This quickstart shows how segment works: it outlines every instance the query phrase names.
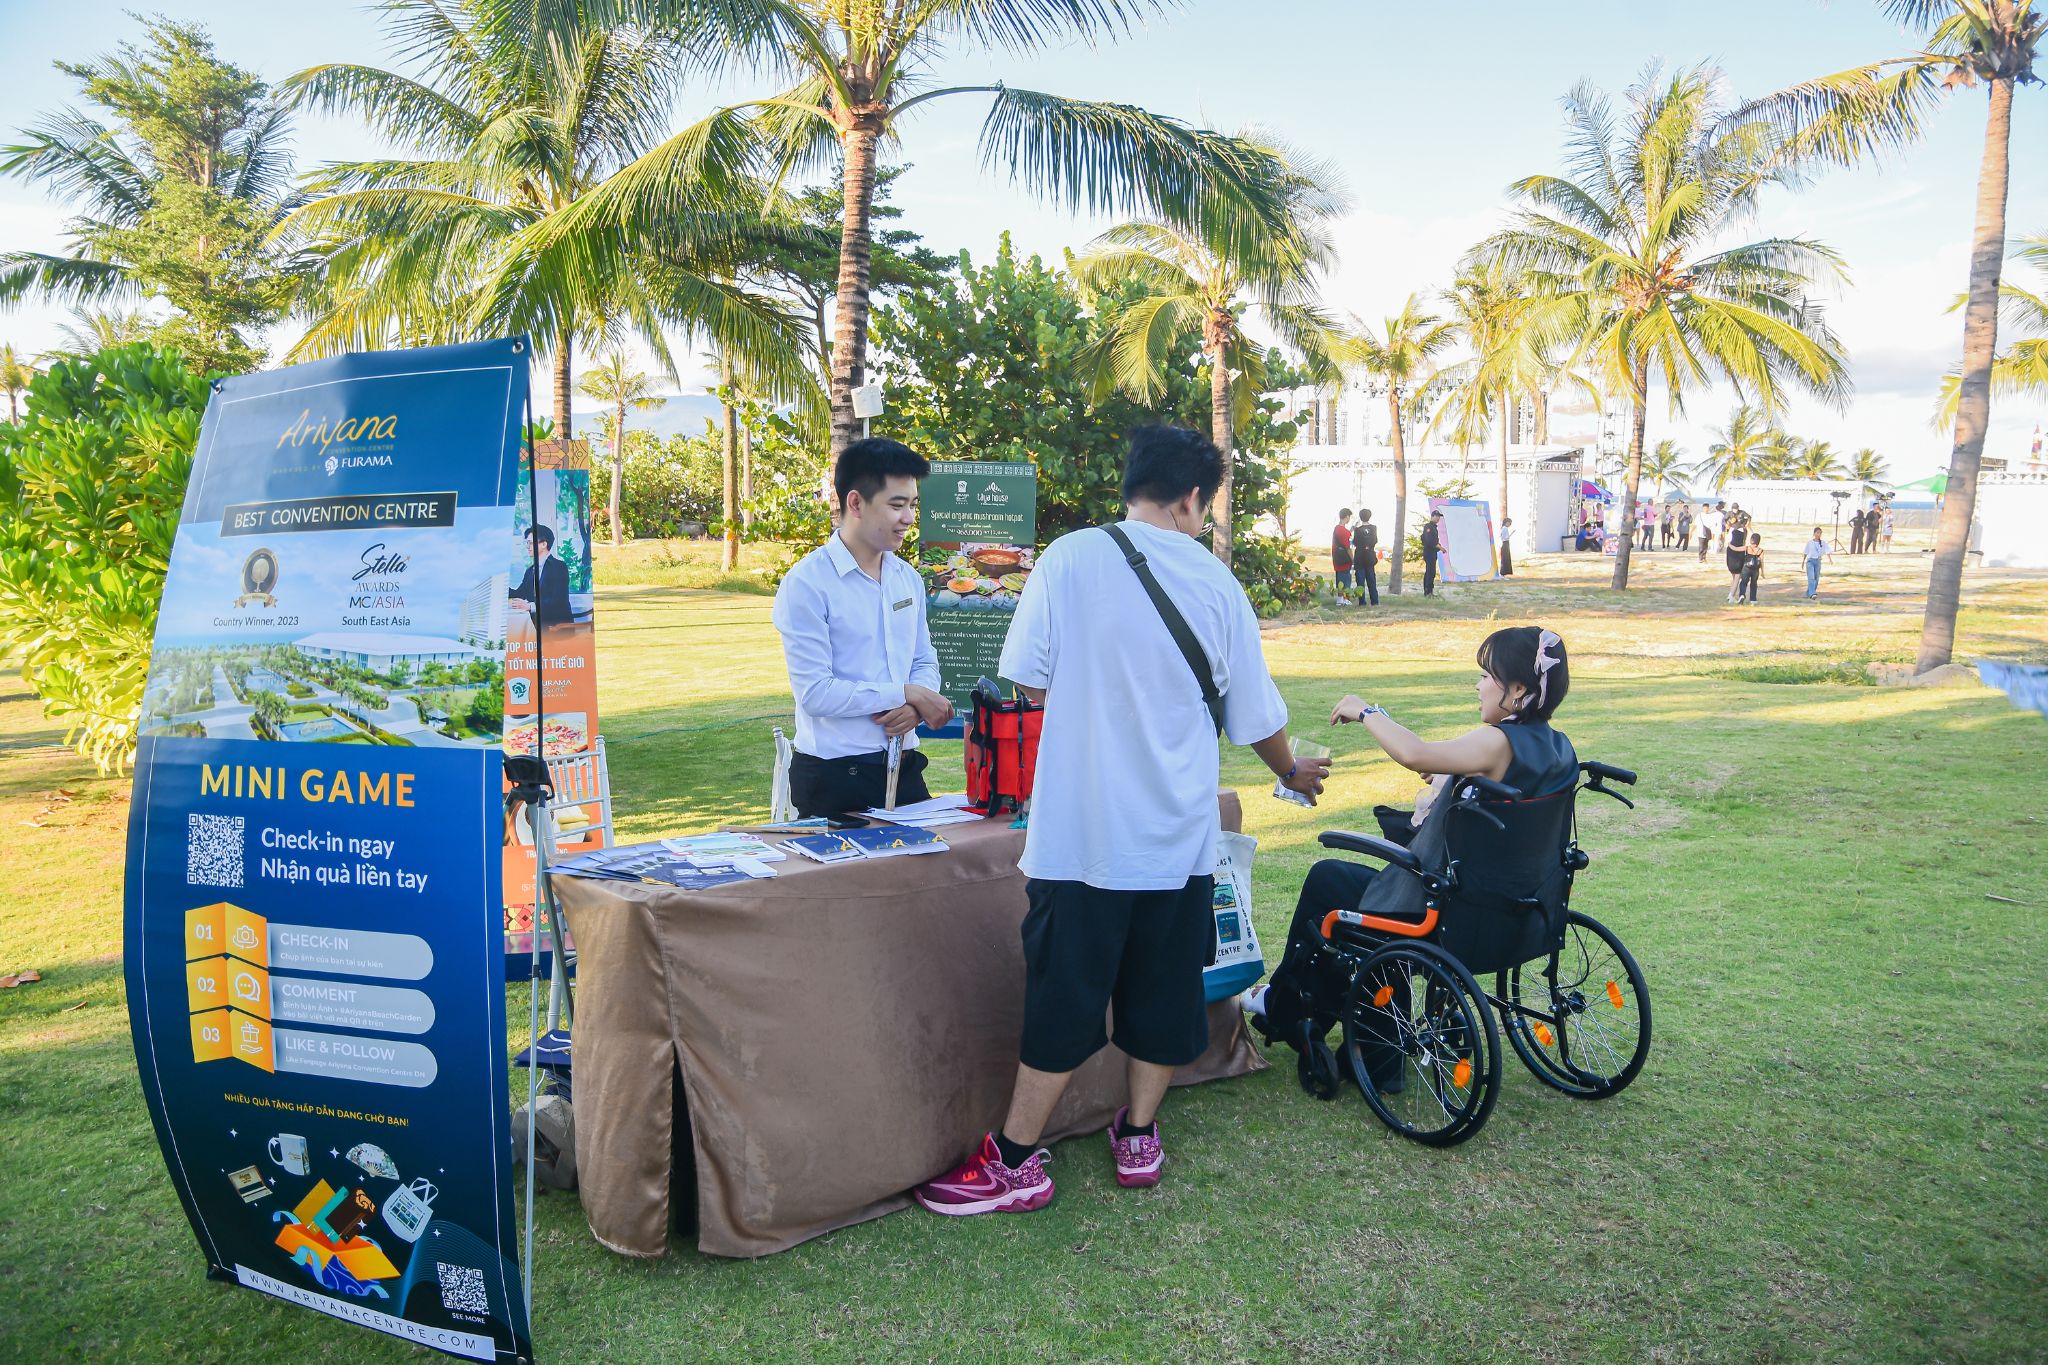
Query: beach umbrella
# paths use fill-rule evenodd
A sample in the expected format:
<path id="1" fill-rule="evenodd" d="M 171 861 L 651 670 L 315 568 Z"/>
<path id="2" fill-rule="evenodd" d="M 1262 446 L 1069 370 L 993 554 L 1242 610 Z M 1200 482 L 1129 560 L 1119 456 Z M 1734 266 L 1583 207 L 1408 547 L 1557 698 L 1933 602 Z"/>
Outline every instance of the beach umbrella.
<path id="1" fill-rule="evenodd" d="M 1580 494 L 1582 498 L 1605 503 L 1611 503 L 1615 500 L 1613 494 L 1596 483 L 1582 480 Z"/>
<path id="2" fill-rule="evenodd" d="M 1942 471 L 1921 480 L 1896 486 L 1896 491 L 1924 491 L 1938 497 L 1945 495 L 1948 480 L 1946 471 Z"/>

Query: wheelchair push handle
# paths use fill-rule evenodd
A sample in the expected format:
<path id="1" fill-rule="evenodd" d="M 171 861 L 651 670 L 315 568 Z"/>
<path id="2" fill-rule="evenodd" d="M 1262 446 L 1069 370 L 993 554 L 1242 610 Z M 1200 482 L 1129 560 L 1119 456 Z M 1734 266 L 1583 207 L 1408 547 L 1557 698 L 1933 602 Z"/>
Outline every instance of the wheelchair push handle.
<path id="1" fill-rule="evenodd" d="M 1637 782 L 1637 773 L 1595 761 L 1584 761 L 1579 765 L 1588 778 L 1584 788 L 1611 797 L 1630 809 L 1634 809 L 1634 802 L 1621 793 L 1606 786 L 1605 782 L 1612 781 L 1631 786 Z"/>
<path id="2" fill-rule="evenodd" d="M 1481 799 L 1494 802 L 1515 802 L 1524 798 L 1519 789 L 1482 776 L 1460 776 L 1452 779 L 1451 787 L 1457 798 L 1456 807 L 1483 819 L 1505 833 L 1506 824 L 1486 808 Z"/>

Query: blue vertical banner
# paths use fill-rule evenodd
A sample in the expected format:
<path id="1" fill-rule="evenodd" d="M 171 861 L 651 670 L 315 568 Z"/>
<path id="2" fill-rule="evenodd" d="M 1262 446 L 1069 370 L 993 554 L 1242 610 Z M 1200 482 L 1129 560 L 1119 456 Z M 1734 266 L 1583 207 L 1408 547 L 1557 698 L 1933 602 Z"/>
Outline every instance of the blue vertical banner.
<path id="1" fill-rule="evenodd" d="M 519 1363 L 533 1357 L 516 1256 L 502 959 L 502 751 L 506 584 L 530 357 L 523 338 L 356 356 L 220 381 L 209 405 L 171 557 L 145 694 L 128 845 L 125 968 L 142 1089 L 171 1175 L 213 1277 L 462 1358 Z"/>

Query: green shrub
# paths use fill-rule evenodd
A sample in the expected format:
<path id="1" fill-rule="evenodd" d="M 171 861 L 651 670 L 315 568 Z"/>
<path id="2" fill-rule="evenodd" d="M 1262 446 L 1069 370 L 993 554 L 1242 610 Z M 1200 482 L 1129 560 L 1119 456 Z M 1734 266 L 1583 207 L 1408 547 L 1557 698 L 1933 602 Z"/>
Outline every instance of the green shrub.
<path id="1" fill-rule="evenodd" d="M 67 723 L 67 741 L 105 772 L 125 767 L 134 750 L 161 590 L 208 393 L 207 381 L 189 371 L 178 353 L 138 344 L 56 363 L 34 380 L 21 422 L 0 425 L 0 651 L 18 655 L 24 678 L 42 700 L 46 713 Z"/>

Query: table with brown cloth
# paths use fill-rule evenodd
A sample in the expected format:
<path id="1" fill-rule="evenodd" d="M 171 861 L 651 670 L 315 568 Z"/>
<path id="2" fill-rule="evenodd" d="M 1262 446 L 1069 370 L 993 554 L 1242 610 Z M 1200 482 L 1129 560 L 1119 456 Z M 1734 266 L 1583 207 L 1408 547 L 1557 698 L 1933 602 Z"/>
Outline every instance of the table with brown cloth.
<path id="1" fill-rule="evenodd" d="M 757 1257 L 906 1206 L 908 1189 L 951 1168 L 1008 1110 L 1022 1028 L 1025 879 L 1016 867 L 1025 833 L 990 820 L 941 827 L 948 852 L 822 866 L 792 855 L 773 878 L 691 892 L 660 885 L 557 875 L 552 881 L 579 955 L 573 1046 L 577 1168 L 581 1198 L 594 1236 L 614 1252 L 647 1258 L 667 1254 L 673 1199 L 686 1210 L 693 1186 L 698 1249 L 718 1256 Z M 1047 1142 L 1105 1127 L 1125 1098 L 1125 1057 L 1112 1044 L 1080 1068 L 1045 1130 Z M 1174 1078 L 1179 1086 L 1263 1069 L 1234 1000 L 1210 1006 L 1210 1048 Z M 1237 796 L 1218 795 L 1224 828 L 1240 827 Z"/>

